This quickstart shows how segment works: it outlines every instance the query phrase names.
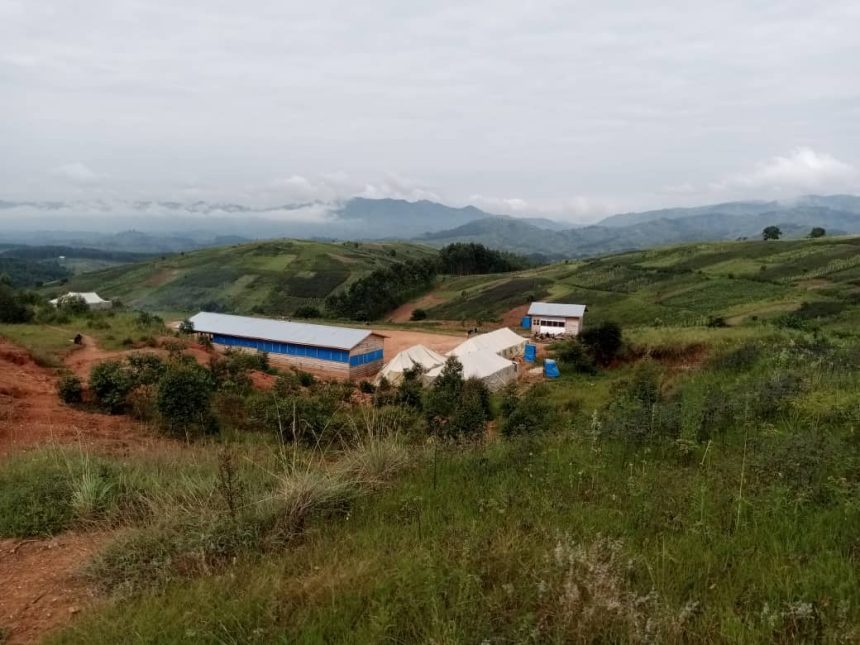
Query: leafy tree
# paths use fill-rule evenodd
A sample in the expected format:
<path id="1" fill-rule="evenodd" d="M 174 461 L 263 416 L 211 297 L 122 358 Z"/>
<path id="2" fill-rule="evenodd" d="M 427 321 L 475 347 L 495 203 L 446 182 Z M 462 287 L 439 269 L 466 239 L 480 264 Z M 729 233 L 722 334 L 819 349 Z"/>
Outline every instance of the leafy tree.
<path id="1" fill-rule="evenodd" d="M 422 406 L 422 397 L 423 389 L 421 379 L 424 373 L 424 371 L 421 365 L 416 364 L 411 368 L 404 371 L 402 379 L 397 389 L 397 403 L 420 410 Z"/>
<path id="2" fill-rule="evenodd" d="M 763 240 L 777 240 L 781 238 L 782 232 L 779 227 L 771 225 L 764 228 L 762 232 L 762 236 Z"/>
<path id="3" fill-rule="evenodd" d="M 33 311 L 26 303 L 23 295 L 15 290 L 5 282 L 0 282 L 0 322 L 5 323 L 25 323 L 30 321 L 33 316 Z"/>
<path id="4" fill-rule="evenodd" d="M 410 316 L 410 320 L 415 321 L 419 321 L 427 319 L 427 314 L 425 310 L 420 308 L 415 308 Z"/>
<path id="5" fill-rule="evenodd" d="M 595 327 L 585 329 L 578 337 L 598 364 L 607 365 L 618 355 L 623 343 L 622 329 L 616 322 L 606 321 Z"/>
<path id="6" fill-rule="evenodd" d="M 157 408 L 166 429 L 173 434 L 189 438 L 193 430 L 205 430 L 210 426 L 211 420 L 210 403 L 214 389 L 212 380 L 208 371 L 195 363 L 172 364 L 158 382 Z"/>
<path id="7" fill-rule="evenodd" d="M 89 307 L 83 297 L 79 295 L 66 295 L 68 296 L 63 296 L 58 299 L 58 309 L 67 314 L 74 316 L 84 315 L 89 313 Z"/>
<path id="8" fill-rule="evenodd" d="M 478 379 L 472 378 L 464 381 L 456 408 L 446 427 L 447 433 L 451 436 L 478 438 L 483 435 L 487 423 L 492 417 L 489 392 L 485 384 Z"/>
<path id="9" fill-rule="evenodd" d="M 809 237 L 815 239 L 813 238 L 818 238 L 826 236 L 826 230 L 821 227 L 813 227 L 810 232 Z"/>
<path id="10" fill-rule="evenodd" d="M 441 372 L 434 382 L 428 394 L 425 404 L 425 414 L 429 424 L 438 426 L 446 424 L 453 415 L 461 395 L 463 387 L 463 366 L 456 357 L 451 356 L 446 361 Z"/>
<path id="11" fill-rule="evenodd" d="M 181 334 L 190 334 L 194 333 L 194 325 L 190 320 L 186 319 L 186 320 L 181 321 L 179 325 L 178 330 Z"/>
<path id="12" fill-rule="evenodd" d="M 429 391 L 425 403 L 425 415 L 429 425 L 442 435 L 453 437 L 475 437 L 482 434 L 488 421 L 491 417 L 490 394 L 484 383 L 476 379 L 463 380 L 463 369 L 461 363 L 454 357 L 449 357 Z"/>

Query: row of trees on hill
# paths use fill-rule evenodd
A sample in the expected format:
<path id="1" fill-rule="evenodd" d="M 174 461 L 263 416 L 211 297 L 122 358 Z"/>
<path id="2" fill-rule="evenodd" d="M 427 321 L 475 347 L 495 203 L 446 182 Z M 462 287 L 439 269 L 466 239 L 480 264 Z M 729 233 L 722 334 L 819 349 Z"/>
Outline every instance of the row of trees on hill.
<path id="1" fill-rule="evenodd" d="M 356 281 L 341 293 L 333 294 L 326 299 L 326 308 L 333 315 L 337 317 L 366 321 L 376 319 L 395 308 L 417 294 L 430 288 L 436 278 L 436 268 L 433 260 L 408 260 L 375 270 L 368 275 Z"/>
<path id="2" fill-rule="evenodd" d="M 454 243 L 440 249 L 437 261 L 440 273 L 454 275 L 465 275 L 499 273 L 518 270 L 528 266 L 528 261 L 521 257 L 511 253 L 494 250 L 477 243 Z"/>
<path id="3" fill-rule="evenodd" d="M 762 232 L 762 239 L 766 241 L 769 240 L 776 240 L 780 239 L 783 233 L 778 226 L 771 225 L 764 228 Z M 808 235 L 809 238 L 814 239 L 824 237 L 826 234 L 826 230 L 821 227 L 813 227 Z"/>
<path id="4" fill-rule="evenodd" d="M 455 243 L 442 248 L 436 257 L 417 260 L 408 260 L 377 269 L 351 284 L 345 291 L 329 296 L 326 300 L 326 309 L 332 316 L 356 320 L 367 321 L 379 318 L 410 299 L 431 288 L 437 276 L 445 274 L 464 275 L 508 272 L 529 266 L 527 260 L 513 254 L 493 250 L 476 243 Z M 302 317 L 311 317 L 306 311 L 301 311 Z"/>

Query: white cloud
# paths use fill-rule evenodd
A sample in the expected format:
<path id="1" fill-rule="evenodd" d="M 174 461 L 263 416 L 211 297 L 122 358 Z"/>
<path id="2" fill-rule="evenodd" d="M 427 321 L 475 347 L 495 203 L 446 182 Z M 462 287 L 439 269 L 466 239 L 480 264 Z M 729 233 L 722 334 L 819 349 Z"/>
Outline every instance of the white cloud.
<path id="1" fill-rule="evenodd" d="M 494 197 L 477 194 L 469 195 L 469 203 L 483 210 L 496 214 L 507 214 L 514 215 L 527 213 L 532 208 L 527 200 L 515 197 Z"/>
<path id="2" fill-rule="evenodd" d="M 779 192 L 793 192 L 813 190 L 836 190 L 848 187 L 859 178 L 857 168 L 826 153 L 819 152 L 807 147 L 799 147 L 784 156 L 776 156 L 758 163 L 748 172 L 734 175 L 716 185 L 717 188 L 749 188 Z"/>
<path id="3" fill-rule="evenodd" d="M 425 200 L 440 201 L 439 195 L 416 180 L 400 176 L 394 173 L 388 173 L 380 181 L 365 184 L 363 189 L 357 196 L 375 199 L 385 198 L 402 199 L 410 201 Z"/>
<path id="4" fill-rule="evenodd" d="M 91 184 L 96 182 L 102 177 L 84 164 L 80 162 L 71 162 L 55 168 L 50 172 L 55 176 L 60 177 L 76 184 Z"/>

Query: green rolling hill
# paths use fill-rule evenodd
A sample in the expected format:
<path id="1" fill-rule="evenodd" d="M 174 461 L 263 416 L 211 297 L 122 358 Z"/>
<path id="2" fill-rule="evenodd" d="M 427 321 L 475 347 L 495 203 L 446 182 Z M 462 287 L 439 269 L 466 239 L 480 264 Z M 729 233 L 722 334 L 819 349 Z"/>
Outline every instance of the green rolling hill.
<path id="1" fill-rule="evenodd" d="M 845 236 L 815 240 L 747 241 L 687 244 L 551 264 L 514 273 L 441 277 L 433 290 L 415 301 L 426 310 L 429 321 L 515 321 L 518 308 L 535 299 L 583 303 L 589 305 L 589 322 L 612 319 L 629 326 L 704 326 L 721 317 L 730 325 L 794 313 L 803 318 L 826 318 L 831 325 L 842 322 L 849 333 L 851 313 L 860 307 L 860 237 Z M 189 312 L 200 308 L 246 314 L 290 315 L 302 304 L 321 307 L 326 296 L 340 291 L 374 269 L 407 259 L 431 256 L 436 251 L 423 246 L 394 243 L 330 243 L 284 240 L 201 250 L 74 276 L 62 289 L 93 290 L 134 307 L 156 311 Z"/>
<path id="2" fill-rule="evenodd" d="M 721 316 L 730 324 L 780 316 L 792 311 L 802 318 L 826 318 L 832 325 L 844 320 L 847 333 L 851 331 L 850 312 L 860 308 L 860 237 L 838 237 L 815 240 L 721 242 L 683 245 L 606 256 L 583 261 L 558 263 L 512 274 L 451 278 L 440 284 L 430 297 L 435 304 L 427 309 L 428 319 L 498 320 L 514 308 L 535 299 L 588 304 L 590 322 L 609 319 L 636 326 L 669 325 L 699 326 Z"/>
<path id="3" fill-rule="evenodd" d="M 198 250 L 75 276 L 65 286 L 51 285 L 51 290 L 98 291 L 103 297 L 120 300 L 127 305 L 148 310 L 186 312 L 202 308 L 245 314 L 253 313 L 287 315 L 302 305 L 321 305 L 325 297 L 375 269 L 404 259 L 430 256 L 436 252 L 424 246 L 396 243 L 326 243 L 310 241 L 278 240 Z"/>

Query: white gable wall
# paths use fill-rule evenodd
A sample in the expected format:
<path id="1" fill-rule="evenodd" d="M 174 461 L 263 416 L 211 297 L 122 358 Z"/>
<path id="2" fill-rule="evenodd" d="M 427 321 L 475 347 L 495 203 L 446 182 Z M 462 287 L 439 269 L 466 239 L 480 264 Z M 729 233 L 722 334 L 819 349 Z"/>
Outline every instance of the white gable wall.
<path id="1" fill-rule="evenodd" d="M 580 318 L 568 318 L 557 316 L 550 316 L 542 315 L 540 316 L 535 316 L 532 321 L 532 331 L 534 334 L 551 335 L 577 335 L 580 330 Z"/>

